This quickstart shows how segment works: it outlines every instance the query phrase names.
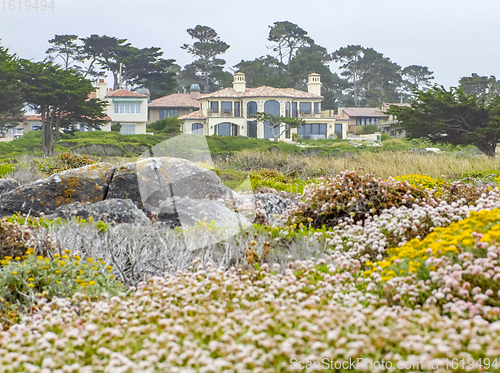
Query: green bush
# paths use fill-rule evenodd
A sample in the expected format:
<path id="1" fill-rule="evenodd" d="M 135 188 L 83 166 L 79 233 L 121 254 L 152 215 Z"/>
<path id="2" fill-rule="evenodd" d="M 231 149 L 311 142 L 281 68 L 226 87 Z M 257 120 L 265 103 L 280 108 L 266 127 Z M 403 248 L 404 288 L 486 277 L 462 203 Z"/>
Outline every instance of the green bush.
<path id="1" fill-rule="evenodd" d="M 97 161 L 91 159 L 86 156 L 82 155 L 67 153 L 63 153 L 51 158 L 45 158 L 36 161 L 39 170 L 45 174 L 50 175 L 61 172 L 67 170 L 81 167 L 97 163 Z"/>
<path id="2" fill-rule="evenodd" d="M 302 194 L 305 186 L 313 182 L 313 180 L 306 181 L 298 178 L 293 178 L 278 171 L 269 169 L 261 169 L 249 172 L 253 189 L 256 189 L 260 187 L 265 187 L 274 189 L 278 191 L 282 191 L 290 193 L 295 193 Z"/>
<path id="3" fill-rule="evenodd" d="M 216 168 L 215 171 L 221 180 L 224 185 L 234 190 L 241 189 L 247 187 L 246 189 L 250 189 L 250 185 L 245 185 L 245 180 L 246 182 L 249 176 L 248 173 L 243 171 L 232 168 Z"/>
<path id="4" fill-rule="evenodd" d="M 11 173 L 14 171 L 14 165 L 12 164 L 0 164 L 0 178 L 2 178 Z"/>
<path id="5" fill-rule="evenodd" d="M 358 125 L 355 127 L 355 131 L 357 135 L 365 135 L 372 134 L 378 131 L 378 125 L 374 124 L 369 124 L 371 125 Z"/>
<path id="6" fill-rule="evenodd" d="M 63 255 L 55 254 L 54 259 L 35 255 L 33 249 L 29 249 L 23 257 L 5 257 L 1 262 L 3 268 L 0 272 L 0 313 L 7 314 L 14 308 L 23 313 L 30 310 L 37 299 L 44 297 L 49 301 L 54 297 L 70 297 L 77 292 L 83 293 L 92 296 L 105 292 L 112 296 L 117 294 L 125 288 L 113 278 L 111 267 L 101 259 L 88 258 L 85 262 L 77 255 L 72 255 L 70 250 L 65 250 Z"/>
<path id="7" fill-rule="evenodd" d="M 148 125 L 147 126 L 147 131 L 157 133 L 161 133 L 169 135 L 171 137 L 179 135 L 181 132 L 181 127 L 182 123 L 179 119 L 175 118 L 166 118 L 157 121 Z"/>
<path id="8" fill-rule="evenodd" d="M 122 127 L 123 126 L 119 123 L 114 123 L 116 124 L 111 125 L 111 131 L 116 132 L 120 132 Z"/>

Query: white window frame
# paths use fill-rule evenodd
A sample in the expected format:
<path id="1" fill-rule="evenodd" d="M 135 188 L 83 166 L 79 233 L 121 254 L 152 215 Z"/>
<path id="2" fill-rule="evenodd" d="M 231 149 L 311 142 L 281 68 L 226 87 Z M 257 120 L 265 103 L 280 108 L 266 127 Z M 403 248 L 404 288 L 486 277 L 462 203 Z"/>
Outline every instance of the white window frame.
<path id="1" fill-rule="evenodd" d="M 120 134 L 125 135 L 134 135 L 135 133 L 135 131 L 136 123 L 120 123 L 121 125 Z"/>

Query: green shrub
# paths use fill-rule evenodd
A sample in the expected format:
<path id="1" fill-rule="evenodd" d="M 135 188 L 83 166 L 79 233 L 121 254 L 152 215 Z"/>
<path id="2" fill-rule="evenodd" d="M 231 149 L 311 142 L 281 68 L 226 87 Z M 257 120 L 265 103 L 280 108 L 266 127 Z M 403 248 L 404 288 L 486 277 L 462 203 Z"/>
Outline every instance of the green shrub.
<path id="1" fill-rule="evenodd" d="M 111 131 L 116 132 L 120 132 L 122 127 L 123 126 L 119 123 L 114 123 L 116 124 L 111 125 Z"/>
<path id="2" fill-rule="evenodd" d="M 77 292 L 83 293 L 92 296 L 105 292 L 112 296 L 117 294 L 124 289 L 121 284 L 115 280 L 112 274 L 112 267 L 108 265 L 101 259 L 88 258 L 85 262 L 77 255 L 72 255 L 70 250 L 65 250 L 63 255 L 55 254 L 54 259 L 35 255 L 33 249 L 28 249 L 25 255 L 14 257 L 5 257 L 1 262 L 3 268 L 0 272 L 0 311 L 5 315 L 15 307 L 22 312 L 28 311 L 38 298 L 44 297 L 49 301 L 54 297 L 70 297 Z"/>
<path id="3" fill-rule="evenodd" d="M 157 121 L 148 125 L 147 126 L 147 131 L 157 133 L 161 133 L 169 135 L 171 137 L 181 134 L 181 127 L 182 123 L 179 119 L 175 118 L 166 118 Z"/>
<path id="4" fill-rule="evenodd" d="M 278 191 L 282 191 L 290 193 L 295 193 L 302 194 L 305 186 L 313 182 L 312 180 L 307 181 L 297 178 L 293 178 L 278 171 L 267 169 L 261 169 L 249 172 L 253 189 L 257 189 L 261 187 L 265 187 L 274 189 Z"/>
<path id="5" fill-rule="evenodd" d="M 232 168 L 216 168 L 215 171 L 221 180 L 224 185 L 234 190 L 245 189 L 249 190 L 251 186 L 245 183 L 248 179 L 249 176 L 248 173 L 243 171 Z"/>
<path id="6" fill-rule="evenodd" d="M 53 158 L 46 158 L 36 161 L 38 167 L 40 171 L 48 175 L 61 172 L 67 170 L 81 167 L 97 163 L 97 161 L 91 159 L 86 156 L 82 155 L 67 153 L 62 153 Z"/>
<path id="7" fill-rule="evenodd" d="M 355 127 L 355 131 L 357 135 L 365 135 L 372 134 L 378 131 L 378 126 L 375 124 L 372 124 L 368 125 L 358 125 Z"/>
<path id="8" fill-rule="evenodd" d="M 14 171 L 14 165 L 10 164 L 0 164 L 0 178 L 4 177 Z"/>

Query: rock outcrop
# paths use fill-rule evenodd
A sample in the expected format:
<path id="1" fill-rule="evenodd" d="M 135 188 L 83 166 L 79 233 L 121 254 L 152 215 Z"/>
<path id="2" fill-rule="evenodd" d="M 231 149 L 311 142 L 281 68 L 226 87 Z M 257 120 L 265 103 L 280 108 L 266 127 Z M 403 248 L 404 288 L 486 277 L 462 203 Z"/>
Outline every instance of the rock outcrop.
<path id="1" fill-rule="evenodd" d="M 114 167 L 108 163 L 101 163 L 65 171 L 53 175 L 49 178 L 36 181 L 32 183 L 21 186 L 9 192 L 0 195 L 0 210 L 2 210 L 14 213 L 20 212 L 24 214 L 30 213 L 35 216 L 39 216 L 40 213 L 50 214 L 55 211 L 57 207 L 77 202 L 97 202 L 105 199 L 110 181 L 114 171 Z"/>
<path id="2" fill-rule="evenodd" d="M 124 223 L 150 223 L 146 216 L 156 216 L 165 223 L 175 226 L 192 226 L 202 219 L 208 222 L 215 221 L 218 227 L 235 227 L 250 221 L 234 211 L 233 191 L 222 183 L 217 174 L 184 159 L 164 157 L 150 158 L 116 167 L 106 163 L 92 165 L 55 174 L 48 178 L 18 187 L 6 193 L 0 194 L 0 214 L 9 215 L 17 212 L 39 216 L 42 212 L 46 215 L 68 219 L 75 216 L 87 219 L 90 215 L 96 220 L 112 221 Z M 230 201 L 226 207 L 225 201 Z"/>
<path id="3" fill-rule="evenodd" d="M 229 230 L 242 226 L 247 226 L 252 223 L 241 215 L 231 210 L 223 204 L 216 201 L 205 199 L 190 199 L 174 196 L 161 203 L 157 221 L 168 223 L 166 224 L 177 226 L 193 226 L 199 221 L 210 223 L 214 222 L 217 227 Z"/>
<path id="4" fill-rule="evenodd" d="M 0 179 L 0 194 L 6 193 L 15 189 L 19 187 L 20 185 L 18 181 L 11 179 Z"/>
<path id="5" fill-rule="evenodd" d="M 232 190 L 223 185 L 220 179 L 214 172 L 206 170 L 187 160 L 175 158 L 148 158 L 138 162 L 125 164 L 117 169 L 110 184 L 107 198 L 131 199 L 138 207 L 150 213 L 158 214 L 160 210 L 160 204 L 172 197 L 187 197 L 191 199 L 224 199 L 232 197 Z"/>
<path id="6" fill-rule="evenodd" d="M 107 199 L 107 200 L 91 203 L 75 203 L 59 207 L 50 215 L 46 217 L 51 218 L 55 218 L 59 217 L 66 220 L 69 220 L 74 217 L 77 217 L 85 219 L 92 217 L 94 221 L 100 220 L 106 222 L 125 223 L 146 225 L 152 223 L 142 210 L 139 210 L 135 204 L 130 199 Z"/>

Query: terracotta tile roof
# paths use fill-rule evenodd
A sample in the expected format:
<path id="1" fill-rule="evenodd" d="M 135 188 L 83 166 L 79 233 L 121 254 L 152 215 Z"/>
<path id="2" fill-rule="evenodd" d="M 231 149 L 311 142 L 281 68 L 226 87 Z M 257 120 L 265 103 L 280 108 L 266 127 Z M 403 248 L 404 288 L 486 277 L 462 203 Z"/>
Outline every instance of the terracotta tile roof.
<path id="1" fill-rule="evenodd" d="M 200 103 L 196 99 L 192 99 L 189 93 L 176 93 L 178 94 L 173 94 L 162 97 L 154 100 L 148 104 L 148 107 L 179 107 L 196 108 L 200 108 Z"/>
<path id="2" fill-rule="evenodd" d="M 206 118 L 203 114 L 202 110 L 199 110 L 180 117 L 177 119 L 183 120 L 187 120 L 206 119 Z"/>
<path id="3" fill-rule="evenodd" d="M 106 97 L 119 97 L 138 98 L 146 98 L 149 96 L 142 94 L 141 94 L 127 90 L 121 89 L 117 89 L 119 90 L 109 91 L 106 93 Z"/>
<path id="4" fill-rule="evenodd" d="M 89 99 L 93 99 L 97 98 L 97 93 L 95 92 L 91 92 L 89 95 Z"/>
<path id="5" fill-rule="evenodd" d="M 388 115 L 384 113 L 383 112 L 380 108 L 365 108 L 351 107 L 347 107 L 342 110 L 350 117 L 388 117 Z"/>
<path id="6" fill-rule="evenodd" d="M 25 117 L 24 116 L 24 121 L 40 121 L 42 120 L 41 115 L 29 115 Z M 105 116 L 99 119 L 106 121 L 110 121 L 112 120 L 111 117 L 107 116 Z"/>
<path id="7" fill-rule="evenodd" d="M 291 88 L 277 88 L 266 86 L 262 86 L 255 88 L 248 88 L 243 92 L 237 92 L 232 88 L 226 88 L 209 94 L 201 95 L 199 99 L 214 98 L 227 98 L 260 97 L 275 97 L 298 98 L 312 98 L 319 99 L 323 97 L 316 95 L 307 92 Z"/>
<path id="8" fill-rule="evenodd" d="M 25 121 L 40 121 L 42 120 L 41 115 L 29 115 L 24 118 Z"/>

